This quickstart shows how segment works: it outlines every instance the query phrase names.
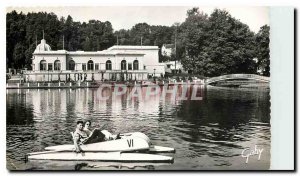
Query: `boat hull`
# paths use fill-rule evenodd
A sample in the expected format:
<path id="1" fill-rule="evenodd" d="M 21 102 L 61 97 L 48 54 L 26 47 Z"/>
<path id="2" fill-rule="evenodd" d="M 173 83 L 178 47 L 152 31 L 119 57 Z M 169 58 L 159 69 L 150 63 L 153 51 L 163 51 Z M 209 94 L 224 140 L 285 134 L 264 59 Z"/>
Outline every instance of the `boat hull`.
<path id="1" fill-rule="evenodd" d="M 150 146 L 149 146 L 148 142 L 141 138 L 133 137 L 129 137 L 127 138 L 126 138 L 114 140 L 102 142 L 89 144 L 83 145 L 80 146 L 83 151 L 88 152 L 104 152 L 127 151 L 134 151 L 145 150 L 149 149 Z M 46 147 L 45 150 L 67 151 L 74 151 L 74 145 L 57 145 L 59 146 L 54 146 Z"/>
<path id="2" fill-rule="evenodd" d="M 139 151 L 151 153 L 175 153 L 175 149 L 174 148 L 159 146 L 155 146 L 156 145 L 152 146 L 148 147 L 150 148 L 135 150 L 138 151 Z M 70 145 L 60 145 L 56 146 L 46 147 L 45 150 L 50 151 L 74 151 L 75 149 L 74 145 L 68 144 Z M 103 152 L 103 150 L 93 149 L 87 149 L 89 150 L 84 150 L 82 151 L 93 152 Z M 127 151 L 123 151 L 121 152 L 125 152 Z"/>
<path id="3" fill-rule="evenodd" d="M 172 163 L 174 162 L 174 158 L 169 156 L 157 155 L 152 154 L 134 153 L 109 152 L 86 152 L 82 153 L 68 152 L 56 152 L 54 153 L 48 153 L 33 155 L 28 156 L 28 160 L 46 160 L 67 161 L 94 161 L 115 162 L 130 162 L 128 163 L 135 162 L 145 162 L 164 163 Z"/>

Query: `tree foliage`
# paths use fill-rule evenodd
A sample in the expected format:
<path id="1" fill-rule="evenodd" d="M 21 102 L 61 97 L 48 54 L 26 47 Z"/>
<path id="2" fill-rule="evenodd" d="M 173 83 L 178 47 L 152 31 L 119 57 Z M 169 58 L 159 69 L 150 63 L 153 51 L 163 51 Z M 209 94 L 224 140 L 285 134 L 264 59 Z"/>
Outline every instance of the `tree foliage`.
<path id="1" fill-rule="evenodd" d="M 161 48 L 163 44 L 167 44 L 175 42 L 174 41 L 174 27 L 163 26 L 159 25 L 152 25 L 152 26 L 146 23 L 139 23 L 135 25 L 129 30 L 126 30 L 122 29 L 115 32 L 114 34 L 118 40 L 117 44 L 122 45 L 144 45 L 157 46 Z M 159 50 L 159 61 L 162 62 L 167 61 L 171 59 L 170 57 L 164 56 L 161 54 L 161 50 Z"/>
<path id="2" fill-rule="evenodd" d="M 265 25 L 261 27 L 259 31 L 256 35 L 256 49 L 258 61 L 258 66 L 263 69 L 263 75 L 268 76 L 270 76 L 270 57 L 269 52 L 270 54 L 269 43 L 269 39 L 270 27 L 266 25 Z"/>
<path id="3" fill-rule="evenodd" d="M 53 50 L 58 50 L 65 49 L 71 51 L 82 50 L 91 51 L 104 50 L 114 45 L 115 39 L 111 23 L 107 21 L 103 22 L 96 20 L 91 20 L 87 23 L 74 22 L 71 16 L 68 16 L 66 20 L 64 17 L 58 19 L 54 13 L 38 12 L 40 13 L 29 13 L 26 15 L 22 13 L 18 13 L 15 11 L 6 14 L 7 21 L 6 25 L 7 57 L 7 67 L 19 69 L 25 67 L 30 68 L 32 55 L 36 46 L 43 37 L 43 30 L 44 32 L 44 37 Z"/>
<path id="4" fill-rule="evenodd" d="M 179 38 L 180 42 L 182 63 L 184 67 L 194 73 L 206 76 L 217 76 L 225 74 L 240 73 L 255 73 L 256 71 L 255 63 L 253 59 L 255 56 L 255 37 L 254 33 L 250 31 L 249 27 L 232 17 L 227 11 L 223 10 L 215 9 L 212 14 L 208 17 L 208 15 L 200 12 L 198 8 L 194 8 L 188 11 L 186 20 L 181 24 Z"/>
<path id="5" fill-rule="evenodd" d="M 160 49 L 159 54 L 160 62 L 175 60 L 180 61 L 185 69 L 196 74 L 206 76 L 217 76 L 225 74 L 238 73 L 256 73 L 257 67 L 265 68 L 264 75 L 269 76 L 269 66 L 270 62 L 269 53 L 269 26 L 263 26 L 257 34 L 251 31 L 247 25 L 234 18 L 225 10 L 216 9 L 209 15 L 205 14 L 197 8 L 193 8 L 187 11 L 187 17 L 183 23 L 176 23 L 172 26 L 150 25 L 146 23 L 138 23 L 128 30 L 124 29 L 114 31 L 113 27 L 109 21 L 102 22 L 98 20 L 91 20 L 87 22 L 74 22 L 71 16 L 58 18 L 54 13 L 48 13 L 42 12 L 25 14 L 14 11 L 7 13 L 6 33 L 7 51 L 7 67 L 12 68 L 19 68 L 30 67 L 32 54 L 36 46 L 36 42 L 41 40 L 44 32 L 47 42 L 53 50 L 65 49 L 71 51 L 81 50 L 90 51 L 104 50 L 116 44 L 123 45 L 146 45 L 157 46 L 161 48 L 163 44 L 174 44 L 176 39 L 176 53 L 172 53 L 171 57 L 162 55 Z M 258 58 L 258 62 L 254 62 L 254 58 Z"/>

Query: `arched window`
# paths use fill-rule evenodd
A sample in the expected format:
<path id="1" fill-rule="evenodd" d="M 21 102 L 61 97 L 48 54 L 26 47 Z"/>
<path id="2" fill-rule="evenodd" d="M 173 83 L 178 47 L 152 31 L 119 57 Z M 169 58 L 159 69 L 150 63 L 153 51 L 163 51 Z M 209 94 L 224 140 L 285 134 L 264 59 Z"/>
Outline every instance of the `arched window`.
<path id="1" fill-rule="evenodd" d="M 56 60 L 54 63 L 54 70 L 61 70 L 61 64 L 59 60 Z"/>
<path id="2" fill-rule="evenodd" d="M 74 60 L 70 60 L 69 63 L 69 70 L 75 70 L 75 64 Z"/>
<path id="3" fill-rule="evenodd" d="M 87 64 L 88 64 L 88 70 L 94 70 L 94 64 L 92 60 L 89 60 Z"/>
<path id="4" fill-rule="evenodd" d="M 126 60 L 122 60 L 121 63 L 121 70 L 126 70 Z"/>
<path id="5" fill-rule="evenodd" d="M 139 70 L 139 64 L 138 60 L 135 60 L 133 63 L 133 70 Z"/>
<path id="6" fill-rule="evenodd" d="M 112 64 L 110 60 L 109 59 L 106 63 L 106 70 L 112 70 Z"/>
<path id="7" fill-rule="evenodd" d="M 40 63 L 40 70 L 46 70 L 46 66 L 47 64 L 45 60 L 41 60 Z"/>

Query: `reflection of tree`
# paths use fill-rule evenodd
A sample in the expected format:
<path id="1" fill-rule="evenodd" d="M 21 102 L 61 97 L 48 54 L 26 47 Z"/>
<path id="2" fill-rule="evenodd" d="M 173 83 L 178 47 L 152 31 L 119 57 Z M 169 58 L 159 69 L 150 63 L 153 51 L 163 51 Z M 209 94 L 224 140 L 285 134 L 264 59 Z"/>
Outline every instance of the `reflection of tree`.
<path id="1" fill-rule="evenodd" d="M 128 91 L 123 95 L 121 97 L 121 105 L 123 110 L 126 110 L 127 109 L 127 105 L 128 101 L 127 102 Z"/>
<path id="2" fill-rule="evenodd" d="M 76 102 L 76 93 L 75 95 L 72 91 L 71 93 L 72 90 L 70 88 L 70 91 L 66 91 L 66 95 L 65 93 L 66 99 L 65 97 L 67 106 L 66 110 L 67 112 L 67 117 L 76 117 L 75 108 L 76 103 L 83 103 L 81 102 Z"/>
<path id="3" fill-rule="evenodd" d="M 90 91 L 91 95 L 90 97 L 89 93 L 87 96 L 91 98 L 88 100 L 88 113 L 93 113 L 95 110 L 94 105 L 95 107 L 95 101 L 94 103 L 95 99 L 95 91 L 97 90 L 93 89 L 91 89 L 87 92 L 88 94 Z"/>
<path id="4" fill-rule="evenodd" d="M 210 89 L 205 91 L 204 97 L 202 101 L 189 101 L 191 100 L 183 101 L 178 107 L 175 112 L 174 110 L 172 116 L 182 122 L 175 125 L 177 129 L 185 129 L 184 132 L 192 138 L 190 140 L 197 142 L 200 139 L 212 138 L 217 141 L 232 141 L 233 136 L 238 128 L 253 120 L 253 118 L 258 121 L 269 123 L 270 119 L 270 107 L 269 96 L 266 97 L 267 92 L 247 91 L 248 92 L 240 91 L 236 91 L 233 89 Z M 208 131 L 210 136 L 208 136 L 202 131 Z M 207 129 L 199 129 L 199 127 L 207 127 Z"/>
<path id="5" fill-rule="evenodd" d="M 26 98 L 26 94 L 22 92 L 21 94 L 13 93 L 11 93 L 7 94 L 6 109 L 6 115 L 7 125 L 26 125 L 33 124 L 33 107 L 29 105 L 27 105 Z"/>
<path id="6" fill-rule="evenodd" d="M 265 108 L 259 109 L 264 114 L 268 114 L 269 110 L 268 108 L 270 104 L 265 102 L 267 102 L 266 97 L 261 97 L 261 95 L 266 93 L 257 94 L 256 91 L 250 92 L 236 91 L 232 89 L 226 90 L 226 89 L 207 90 L 202 101 L 183 101 L 177 112 L 177 117 L 184 117 L 184 119 L 195 124 L 212 123 L 218 123 L 225 127 L 231 127 L 243 123 L 247 122 L 253 117 L 249 114 L 255 114 L 258 109 L 253 104 L 256 103 L 257 97 L 258 95 L 259 103 L 265 104 Z"/>

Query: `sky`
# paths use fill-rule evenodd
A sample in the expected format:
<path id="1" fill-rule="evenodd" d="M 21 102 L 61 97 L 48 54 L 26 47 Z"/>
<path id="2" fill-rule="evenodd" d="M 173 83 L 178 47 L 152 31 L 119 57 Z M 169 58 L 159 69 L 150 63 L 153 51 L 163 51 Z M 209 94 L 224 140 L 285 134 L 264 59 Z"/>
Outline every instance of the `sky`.
<path id="1" fill-rule="evenodd" d="M 151 25 L 163 25 L 170 26 L 177 22 L 184 22 L 186 15 L 187 10 L 193 7 L 181 6 L 110 6 L 88 7 L 68 6 L 70 7 L 54 7 L 48 6 L 46 7 L 8 7 L 7 12 L 14 10 L 18 12 L 22 12 L 26 14 L 29 12 L 52 12 L 56 14 L 59 18 L 62 16 L 67 17 L 69 14 L 73 19 L 73 21 L 87 22 L 92 19 L 103 21 L 111 21 L 114 30 L 125 29 L 129 29 L 136 24 L 145 22 Z M 248 25 L 253 32 L 258 32 L 261 26 L 265 25 L 265 24 L 269 25 L 269 7 L 256 7 L 252 6 L 234 7 L 203 6 L 198 6 L 199 10 L 210 15 L 215 8 L 224 9 L 228 11 L 233 17 Z"/>

